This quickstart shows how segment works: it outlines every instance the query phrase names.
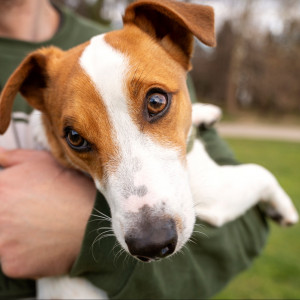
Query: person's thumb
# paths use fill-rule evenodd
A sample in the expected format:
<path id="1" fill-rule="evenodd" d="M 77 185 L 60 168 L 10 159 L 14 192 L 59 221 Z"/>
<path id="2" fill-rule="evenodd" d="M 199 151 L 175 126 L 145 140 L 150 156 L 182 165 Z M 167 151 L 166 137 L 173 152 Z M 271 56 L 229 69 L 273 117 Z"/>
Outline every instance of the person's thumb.
<path id="1" fill-rule="evenodd" d="M 6 168 L 11 167 L 18 164 L 22 163 L 28 160 L 33 155 L 32 150 L 26 150 L 22 149 L 8 150 L 2 147 L 0 147 L 0 165 L 2 168 Z"/>

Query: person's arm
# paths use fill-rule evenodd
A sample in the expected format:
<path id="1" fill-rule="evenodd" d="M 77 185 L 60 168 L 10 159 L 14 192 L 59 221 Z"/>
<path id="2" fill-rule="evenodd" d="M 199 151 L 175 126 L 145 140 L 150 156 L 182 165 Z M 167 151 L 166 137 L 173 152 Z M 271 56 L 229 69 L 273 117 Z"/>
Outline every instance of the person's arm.
<path id="1" fill-rule="evenodd" d="M 22 150 L 7 151 L 0 148 L 0 165 L 5 168 L 0 171 L 0 258 L 2 271 L 9 277 L 22 278 L 34 278 L 67 273 L 71 267 L 79 252 L 86 224 L 92 210 L 96 192 L 94 184 L 90 178 L 73 170 L 66 169 L 59 165 L 49 153 L 44 151 Z"/>

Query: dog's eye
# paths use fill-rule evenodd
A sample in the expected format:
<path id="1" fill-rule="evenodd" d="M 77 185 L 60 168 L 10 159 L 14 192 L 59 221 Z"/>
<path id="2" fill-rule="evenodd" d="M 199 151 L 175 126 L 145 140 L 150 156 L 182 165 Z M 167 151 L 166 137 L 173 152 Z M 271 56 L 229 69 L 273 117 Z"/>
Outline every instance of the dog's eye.
<path id="1" fill-rule="evenodd" d="M 170 95 L 162 90 L 160 89 L 152 89 L 147 93 L 146 98 L 146 115 L 149 122 L 152 122 L 163 116 L 167 111 L 169 107 L 170 103 Z"/>
<path id="2" fill-rule="evenodd" d="M 148 108 L 149 115 L 155 115 L 161 112 L 166 107 L 167 103 L 167 96 L 162 94 L 156 93 L 149 95 L 148 99 L 147 110 Z"/>
<path id="3" fill-rule="evenodd" d="M 66 128 L 65 131 L 65 137 L 68 144 L 71 148 L 77 151 L 82 152 L 91 150 L 91 146 L 88 141 L 83 138 L 79 133 L 71 128 Z"/>

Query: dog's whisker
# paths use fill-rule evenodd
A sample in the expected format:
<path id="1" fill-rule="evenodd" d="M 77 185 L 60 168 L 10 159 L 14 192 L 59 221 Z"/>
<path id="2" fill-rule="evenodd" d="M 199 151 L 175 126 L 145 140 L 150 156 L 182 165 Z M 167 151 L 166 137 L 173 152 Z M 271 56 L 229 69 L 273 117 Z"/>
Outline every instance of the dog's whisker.
<path id="1" fill-rule="evenodd" d="M 91 248 L 92 252 L 91 250 L 93 258 L 95 262 L 99 262 L 98 261 L 95 256 L 94 253 L 93 245 L 91 245 Z"/>
<path id="2" fill-rule="evenodd" d="M 198 234 L 207 238 L 208 238 L 208 235 L 203 232 L 199 231 L 193 231 L 193 235 L 194 233 L 197 234 Z"/>
<path id="3" fill-rule="evenodd" d="M 190 252 L 190 250 L 188 246 L 187 247 L 187 243 L 185 243 L 181 250 L 183 255 L 185 254 L 185 250 L 186 251 Z"/>
<path id="4" fill-rule="evenodd" d="M 92 222 L 98 221 L 100 223 L 105 221 L 109 221 L 101 218 L 94 218 L 88 221 L 89 223 Z"/>
<path id="5" fill-rule="evenodd" d="M 116 240 L 114 245 L 112 249 L 112 251 L 114 251 L 116 247 L 120 245 L 118 241 Z"/>
<path id="6" fill-rule="evenodd" d="M 97 229 L 97 233 L 99 234 L 103 233 L 103 230 L 106 230 L 107 233 L 110 232 L 114 233 L 113 229 L 110 227 L 101 227 Z"/>
<path id="7" fill-rule="evenodd" d="M 115 236 L 112 230 L 106 230 L 108 231 L 104 232 L 97 236 L 93 242 L 91 246 L 92 251 L 92 255 L 95 261 L 97 262 L 97 260 L 94 254 L 94 246 L 97 242 L 101 243 L 99 242 L 104 238 L 108 237 L 109 236 Z M 109 234 L 103 235 L 107 232 L 108 233 L 108 232 L 112 232 L 112 234 Z M 95 229 L 98 230 L 100 229 Z M 94 229 L 93 231 L 95 231 Z"/>
<path id="8" fill-rule="evenodd" d="M 107 230 L 99 234 L 95 239 L 92 244 L 92 247 L 94 247 L 95 243 L 99 242 L 104 238 L 108 237 L 109 236 L 115 236 L 112 230 L 110 229 L 111 230 Z"/>
<path id="9" fill-rule="evenodd" d="M 123 268 L 125 264 L 128 257 L 129 257 L 129 253 L 128 255 L 127 251 L 124 250 L 123 254 L 124 253 L 125 253 L 122 265 L 123 265 Z M 127 260 L 127 262 L 128 262 L 128 261 Z"/>
<path id="10" fill-rule="evenodd" d="M 92 255 L 94 259 L 96 262 L 98 261 L 95 256 L 94 253 L 94 247 L 95 243 L 99 242 L 103 239 L 107 237 L 113 236 L 113 237 L 116 235 L 112 234 L 107 234 L 103 236 L 102 235 L 99 239 L 98 236 L 94 241 L 91 246 L 92 251 Z"/>
<path id="11" fill-rule="evenodd" d="M 93 245 L 98 242 L 99 242 L 103 239 L 109 237 L 113 237 L 116 235 L 112 234 L 105 234 L 107 235 L 102 235 L 102 236 L 97 238 L 93 243 Z"/>
<path id="12" fill-rule="evenodd" d="M 192 237 L 188 239 L 190 240 L 186 241 L 189 243 L 190 242 L 194 244 L 197 244 L 193 238 Z"/>
<path id="13" fill-rule="evenodd" d="M 107 229 L 109 230 L 106 230 L 102 232 L 97 236 L 95 240 L 98 240 L 100 237 L 100 239 L 105 235 L 109 233 L 113 233 L 113 230 L 111 229 Z"/>
<path id="14" fill-rule="evenodd" d="M 101 215 L 106 216 L 104 217 L 110 218 L 110 217 L 96 208 L 94 206 L 93 210 L 94 210 L 100 214 Z"/>
<path id="15" fill-rule="evenodd" d="M 124 248 L 121 247 L 121 248 L 117 253 L 115 256 L 114 261 L 114 263 L 118 260 L 123 253 L 126 252 Z"/>
<path id="16" fill-rule="evenodd" d="M 106 217 L 99 215 L 95 214 L 91 214 L 91 216 L 95 217 L 102 220 L 111 221 L 111 219 L 109 219 Z"/>
<path id="17" fill-rule="evenodd" d="M 89 232 L 89 234 L 90 234 L 96 231 L 99 233 L 100 231 L 106 229 L 110 229 L 112 233 L 113 231 L 114 230 L 110 227 L 100 227 L 95 229 L 94 229 Z"/>
<path id="18" fill-rule="evenodd" d="M 197 223 L 193 226 L 197 226 L 204 229 L 208 227 L 204 224 Z"/>
<path id="19" fill-rule="evenodd" d="M 106 219 L 111 221 L 112 220 L 111 217 L 110 217 L 97 209 L 94 207 L 93 210 L 95 210 L 99 215 L 96 214 L 96 216 L 100 217 L 101 216 L 105 218 Z"/>
<path id="20" fill-rule="evenodd" d="M 122 256 L 122 253 L 126 250 L 123 248 L 121 246 L 115 257 L 117 260 L 121 254 Z"/>
<path id="21" fill-rule="evenodd" d="M 132 256 L 130 256 L 125 250 L 126 254 L 124 258 L 123 264 L 126 263 L 128 263 L 131 257 L 132 258 Z"/>
<path id="22" fill-rule="evenodd" d="M 97 229 L 99 230 L 103 230 L 101 229 L 105 230 L 109 230 L 113 231 L 112 227 L 108 226 L 110 227 L 101 227 Z"/>
<path id="23" fill-rule="evenodd" d="M 120 244 L 118 240 L 117 239 L 114 245 L 114 246 L 111 251 L 115 252 L 113 251 L 118 247 L 120 248 L 116 254 L 114 254 L 114 263 L 115 265 L 117 258 L 118 260 L 118 256 L 122 254 L 123 251 L 125 251 Z"/>

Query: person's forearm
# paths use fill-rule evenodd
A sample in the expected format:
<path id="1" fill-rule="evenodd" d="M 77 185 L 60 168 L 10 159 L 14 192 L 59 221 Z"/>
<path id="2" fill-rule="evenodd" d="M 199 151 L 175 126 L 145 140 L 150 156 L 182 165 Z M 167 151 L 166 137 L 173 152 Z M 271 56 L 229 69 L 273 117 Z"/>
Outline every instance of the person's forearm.
<path id="1" fill-rule="evenodd" d="M 21 150 L 7 151 L 1 149 L 0 154 L 0 163 L 4 168 L 0 173 L 0 257 L 2 270 L 8 276 L 18 278 L 37 278 L 43 276 L 49 276 L 65 274 L 69 271 L 80 250 L 85 228 L 93 206 L 96 190 L 93 181 L 84 175 L 75 171 L 66 169 L 60 166 L 49 153 L 42 151 Z"/>

